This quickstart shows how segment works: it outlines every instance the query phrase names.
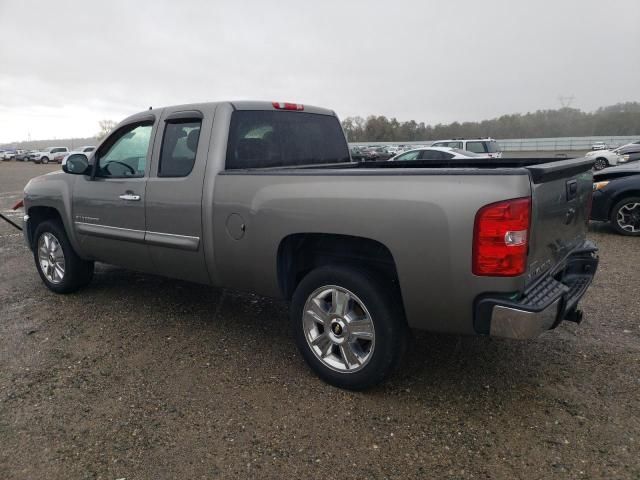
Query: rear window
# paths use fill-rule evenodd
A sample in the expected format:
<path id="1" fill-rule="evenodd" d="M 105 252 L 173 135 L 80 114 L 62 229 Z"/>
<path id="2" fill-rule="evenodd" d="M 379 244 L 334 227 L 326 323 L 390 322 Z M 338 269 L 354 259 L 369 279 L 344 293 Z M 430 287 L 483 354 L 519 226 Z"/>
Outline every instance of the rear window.
<path id="1" fill-rule="evenodd" d="M 485 142 L 479 141 L 468 141 L 466 144 L 466 150 L 471 152 L 478 153 L 484 153 L 486 152 L 485 147 Z"/>
<path id="2" fill-rule="evenodd" d="M 226 158 L 226 169 L 240 169 L 338 163 L 349 162 L 350 158 L 347 144 L 339 122 L 336 117 L 326 115 L 284 111 L 236 111 L 232 114 Z"/>

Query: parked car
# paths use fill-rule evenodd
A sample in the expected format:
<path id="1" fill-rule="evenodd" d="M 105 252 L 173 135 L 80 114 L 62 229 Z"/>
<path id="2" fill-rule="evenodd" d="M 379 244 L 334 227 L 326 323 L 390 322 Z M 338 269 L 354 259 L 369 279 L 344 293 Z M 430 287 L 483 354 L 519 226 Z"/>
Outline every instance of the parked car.
<path id="1" fill-rule="evenodd" d="M 25 151 L 19 149 L 8 149 L 10 150 L 6 150 L 0 155 L 2 159 L 2 160 L 7 161 L 13 160 L 16 156 L 16 155 L 20 154 Z"/>
<path id="2" fill-rule="evenodd" d="M 54 153 L 52 161 L 54 161 L 53 162 L 61 164 L 63 160 L 69 153 L 70 152 L 59 152 L 55 154 Z"/>
<path id="3" fill-rule="evenodd" d="M 364 151 L 365 160 L 380 161 L 387 160 L 393 156 L 393 155 L 386 147 L 382 147 L 372 147 Z"/>
<path id="4" fill-rule="evenodd" d="M 59 154 L 54 157 L 54 161 L 59 163 L 63 163 L 64 159 L 68 157 L 69 155 L 79 153 L 83 153 L 88 157 L 90 153 L 94 151 L 96 147 L 94 146 L 84 146 L 72 151 Z"/>
<path id="5" fill-rule="evenodd" d="M 607 150 L 609 149 L 608 145 L 604 142 L 600 141 L 593 143 L 591 149 L 592 151 L 603 150 Z"/>
<path id="6" fill-rule="evenodd" d="M 394 156 L 402 152 L 402 150 L 399 146 L 393 145 L 389 146 L 385 146 L 386 151 L 393 156 Z"/>
<path id="7" fill-rule="evenodd" d="M 365 148 L 358 146 L 354 146 L 350 147 L 350 152 L 352 160 L 357 161 L 363 161 L 367 159 L 366 157 Z"/>
<path id="8" fill-rule="evenodd" d="M 485 154 L 492 158 L 502 158 L 502 149 L 496 140 L 489 138 L 466 139 L 460 138 L 461 139 L 440 140 L 432 143 L 431 147 L 446 147 L 455 148 L 480 154 Z"/>
<path id="9" fill-rule="evenodd" d="M 585 155 L 586 158 L 590 158 L 594 159 L 594 170 L 601 170 L 610 166 L 615 166 L 620 162 L 621 158 L 618 148 L 613 150 L 596 150 L 588 152 Z"/>
<path id="10" fill-rule="evenodd" d="M 31 151 L 25 150 L 21 150 L 19 151 L 21 152 L 16 154 L 15 159 L 17 161 L 28 161 Z"/>
<path id="11" fill-rule="evenodd" d="M 441 332 L 525 339 L 535 337 L 566 320 L 581 321 L 578 305 L 597 269 L 596 246 L 585 238 L 592 188 L 591 159 L 529 159 L 509 164 L 489 160 L 473 168 L 409 166 L 395 162 L 353 163 L 339 120 L 332 110 L 298 104 L 244 101 L 194 104 L 143 111 L 124 120 L 100 143 L 90 163 L 84 154 L 69 155 L 60 171 L 34 178 L 24 187 L 24 235 L 43 283 L 55 293 L 75 292 L 90 282 L 95 261 L 205 284 L 248 290 L 290 300 L 290 320 L 299 351 L 313 370 L 326 381 L 342 388 L 363 389 L 382 381 L 400 361 L 411 327 Z"/>
<path id="12" fill-rule="evenodd" d="M 594 174 L 593 195 L 593 201 L 591 215 L 591 220 L 609 222 L 616 231 L 623 235 L 640 236 L 640 162 L 627 165 L 623 165 L 602 170 Z"/>
<path id="13" fill-rule="evenodd" d="M 476 154 L 455 148 L 445 147 L 428 147 L 424 148 L 411 150 L 398 155 L 388 160 L 390 161 L 423 160 L 437 160 L 441 161 L 452 160 L 477 159 L 490 159 L 487 155 Z"/>
<path id="14" fill-rule="evenodd" d="M 70 150 L 66 147 L 48 147 L 41 151 L 36 152 L 33 156 L 33 161 L 38 164 L 41 163 L 46 164 L 50 161 L 54 161 L 56 154 L 66 153 Z"/>
<path id="15" fill-rule="evenodd" d="M 73 150 L 76 152 L 88 154 L 94 151 L 96 147 L 94 146 L 83 146 Z"/>
<path id="16" fill-rule="evenodd" d="M 630 144 L 620 147 L 616 150 L 620 157 L 618 163 L 623 164 L 640 160 L 640 143 L 633 143 L 635 144 Z"/>

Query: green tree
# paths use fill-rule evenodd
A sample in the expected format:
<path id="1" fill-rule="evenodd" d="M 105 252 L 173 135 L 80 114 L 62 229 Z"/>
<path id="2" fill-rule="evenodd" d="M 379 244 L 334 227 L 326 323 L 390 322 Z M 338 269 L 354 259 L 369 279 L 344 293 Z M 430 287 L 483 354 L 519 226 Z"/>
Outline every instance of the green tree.
<path id="1" fill-rule="evenodd" d="M 573 108 L 562 108 L 554 110 L 540 110 L 523 114 L 511 114 L 484 121 L 429 125 L 413 120 L 401 122 L 394 118 L 389 119 L 384 116 L 369 116 L 366 120 L 359 116 L 345 118 L 342 123 L 349 142 L 388 141 L 393 142 L 434 140 L 461 137 L 467 138 L 480 137 L 491 137 L 503 139 L 576 136 L 621 135 L 640 135 L 640 102 L 626 102 L 600 108 L 593 112 L 586 112 Z"/>

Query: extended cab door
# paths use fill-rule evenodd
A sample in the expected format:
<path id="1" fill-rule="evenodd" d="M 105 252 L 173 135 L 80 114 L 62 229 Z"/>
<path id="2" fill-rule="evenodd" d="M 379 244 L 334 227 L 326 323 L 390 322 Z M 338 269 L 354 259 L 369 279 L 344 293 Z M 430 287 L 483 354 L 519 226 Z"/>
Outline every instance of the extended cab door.
<path id="1" fill-rule="evenodd" d="M 146 241 L 156 272 L 162 275 L 206 284 L 210 283 L 205 261 L 202 237 L 202 194 L 214 108 L 207 106 L 207 111 L 187 110 L 183 107 L 165 108 L 160 122 L 155 142 L 151 173 L 147 184 L 146 197 Z"/>
<path id="2" fill-rule="evenodd" d="M 73 199 L 73 214 L 74 224 L 82 253 L 99 261 L 122 266 L 141 271 L 153 271 L 147 248 L 144 243 L 145 231 L 145 203 L 146 189 L 151 153 L 152 139 L 156 128 L 154 115 L 148 114 L 120 127 L 97 150 L 94 157 L 94 170 L 92 176 L 79 176 L 74 184 Z"/>

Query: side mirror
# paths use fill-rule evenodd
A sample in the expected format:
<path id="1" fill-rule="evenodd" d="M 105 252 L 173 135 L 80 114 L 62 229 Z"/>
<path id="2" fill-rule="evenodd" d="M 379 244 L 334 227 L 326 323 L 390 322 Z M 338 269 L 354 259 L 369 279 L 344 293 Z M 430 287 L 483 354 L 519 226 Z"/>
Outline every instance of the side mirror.
<path id="1" fill-rule="evenodd" d="M 75 154 L 72 154 L 68 156 L 63 160 L 62 165 L 62 170 L 66 173 L 70 174 L 83 175 L 88 175 L 90 172 L 90 165 L 87 156 L 84 154 L 79 153 Z"/>

